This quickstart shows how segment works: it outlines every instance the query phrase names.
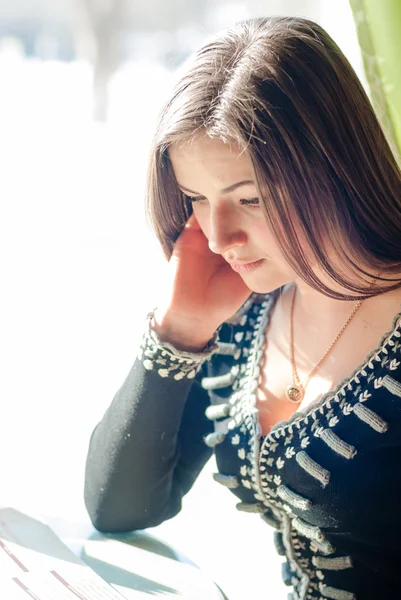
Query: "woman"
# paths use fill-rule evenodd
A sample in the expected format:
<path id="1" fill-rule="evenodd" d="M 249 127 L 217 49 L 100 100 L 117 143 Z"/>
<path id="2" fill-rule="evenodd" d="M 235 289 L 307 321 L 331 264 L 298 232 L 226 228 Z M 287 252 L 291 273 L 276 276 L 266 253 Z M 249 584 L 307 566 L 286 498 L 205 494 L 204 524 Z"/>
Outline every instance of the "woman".
<path id="1" fill-rule="evenodd" d="M 339 600 L 398 597 L 401 525 L 398 501 L 401 491 L 401 308 L 401 173 L 357 76 L 335 43 L 321 27 L 306 19 L 273 17 L 240 23 L 201 49 L 187 65 L 160 118 L 150 162 L 148 206 L 155 230 L 169 260 L 171 286 L 150 318 L 135 364 L 92 436 L 87 461 L 85 499 L 92 521 L 99 530 L 112 532 L 140 529 L 157 525 L 180 511 L 181 501 L 214 450 L 217 462 L 216 481 L 232 490 L 239 499 L 238 509 L 258 513 L 274 528 L 277 550 L 287 558 L 284 580 L 294 588 L 292 599 L 334 598 Z"/>

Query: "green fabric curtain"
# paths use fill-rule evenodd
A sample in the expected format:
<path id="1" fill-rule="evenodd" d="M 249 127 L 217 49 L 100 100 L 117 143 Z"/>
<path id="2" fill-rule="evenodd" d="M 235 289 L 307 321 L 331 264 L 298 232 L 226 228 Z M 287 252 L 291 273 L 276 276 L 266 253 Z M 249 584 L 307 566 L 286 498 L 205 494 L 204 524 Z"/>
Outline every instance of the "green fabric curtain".
<path id="1" fill-rule="evenodd" d="M 357 31 L 358 39 L 362 54 L 365 73 L 369 85 L 371 99 L 380 120 L 393 147 L 400 157 L 401 149 L 401 0 L 350 0 Z"/>

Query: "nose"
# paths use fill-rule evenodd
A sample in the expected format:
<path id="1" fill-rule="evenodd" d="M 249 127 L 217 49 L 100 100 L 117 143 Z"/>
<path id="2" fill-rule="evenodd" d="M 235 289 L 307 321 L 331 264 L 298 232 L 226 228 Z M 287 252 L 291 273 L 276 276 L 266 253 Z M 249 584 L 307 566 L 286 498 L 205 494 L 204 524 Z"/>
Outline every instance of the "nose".
<path id="1" fill-rule="evenodd" d="M 242 226 L 240 216 L 232 210 L 219 209 L 211 209 L 209 215 L 209 247 L 212 252 L 223 255 L 232 248 L 245 245 L 247 241 L 247 235 Z"/>

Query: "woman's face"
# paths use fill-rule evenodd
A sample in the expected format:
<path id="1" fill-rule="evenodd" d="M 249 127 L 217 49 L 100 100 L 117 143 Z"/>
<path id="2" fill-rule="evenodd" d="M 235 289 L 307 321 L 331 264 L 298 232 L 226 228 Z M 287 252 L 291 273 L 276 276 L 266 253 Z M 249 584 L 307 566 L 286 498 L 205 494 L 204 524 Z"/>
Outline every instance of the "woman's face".
<path id="1" fill-rule="evenodd" d="M 246 152 L 242 152 L 237 146 L 226 144 L 218 139 L 200 134 L 191 141 L 172 145 L 169 149 L 169 154 L 178 185 L 183 192 L 191 198 L 195 215 L 200 226 L 209 243 L 210 250 L 221 255 L 240 274 L 248 288 L 255 292 L 267 293 L 298 278 L 284 257 L 265 219 L 258 195 L 251 162 Z M 256 264 L 244 268 L 244 263 L 251 263 L 261 261 Z"/>

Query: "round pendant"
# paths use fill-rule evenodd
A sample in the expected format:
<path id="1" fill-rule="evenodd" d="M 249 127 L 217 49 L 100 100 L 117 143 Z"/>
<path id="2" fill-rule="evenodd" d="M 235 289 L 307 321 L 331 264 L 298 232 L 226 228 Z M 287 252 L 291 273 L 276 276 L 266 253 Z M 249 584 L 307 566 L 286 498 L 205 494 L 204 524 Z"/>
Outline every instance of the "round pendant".
<path id="1" fill-rule="evenodd" d="M 304 393 L 304 392 L 301 386 L 291 385 L 287 387 L 286 393 L 287 397 L 290 401 L 294 403 L 298 403 L 302 400 Z"/>

